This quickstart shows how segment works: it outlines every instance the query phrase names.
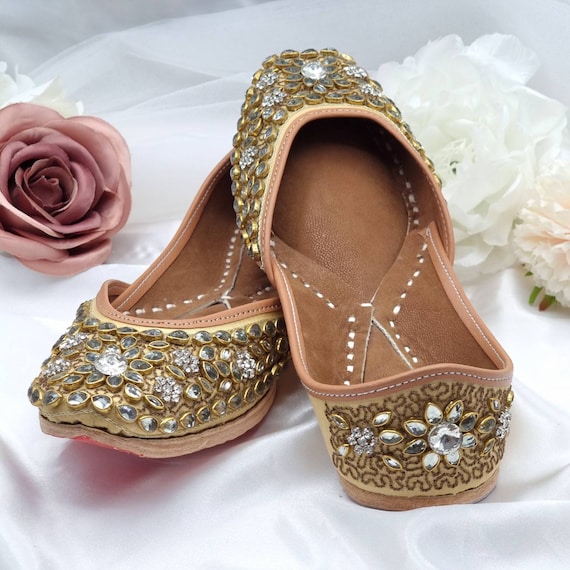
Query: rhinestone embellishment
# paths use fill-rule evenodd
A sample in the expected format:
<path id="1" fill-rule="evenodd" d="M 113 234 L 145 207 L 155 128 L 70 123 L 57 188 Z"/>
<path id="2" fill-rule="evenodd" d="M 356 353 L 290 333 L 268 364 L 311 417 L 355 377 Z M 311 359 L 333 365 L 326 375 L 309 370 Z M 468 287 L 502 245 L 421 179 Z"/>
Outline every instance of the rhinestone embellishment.
<path id="1" fill-rule="evenodd" d="M 85 425 L 131 437 L 185 436 L 189 431 L 213 428 L 226 420 L 231 421 L 259 402 L 270 390 L 288 358 L 284 321 L 278 313 L 270 313 L 244 328 L 193 331 L 149 329 L 139 330 L 91 317 L 91 302 L 86 302 L 78 309 L 75 322 L 54 345 L 50 356 L 42 365 L 40 373 L 29 388 L 28 398 L 50 421 Z"/>
<path id="2" fill-rule="evenodd" d="M 122 374 L 127 369 L 128 365 L 127 361 L 121 354 L 118 348 L 114 347 L 108 347 L 94 362 L 95 368 L 102 374 L 109 375 L 109 376 Z"/>
<path id="3" fill-rule="evenodd" d="M 255 375 L 256 366 L 256 362 L 249 352 L 245 351 L 239 351 L 236 356 L 237 356 L 236 362 L 238 366 L 241 371 L 242 378 L 247 379 L 252 379 Z"/>
<path id="4" fill-rule="evenodd" d="M 357 455 L 372 455 L 374 452 L 374 448 L 378 440 L 373 434 L 372 430 L 367 427 L 363 429 L 355 427 L 348 436 L 346 441 L 354 450 Z"/>
<path id="5" fill-rule="evenodd" d="M 154 388 L 154 393 L 160 396 L 164 402 L 171 402 L 175 403 L 179 402 L 182 394 L 182 388 L 172 377 L 166 376 L 156 377 Z"/>
<path id="6" fill-rule="evenodd" d="M 306 78 L 317 81 L 324 78 L 327 73 L 325 68 L 320 61 L 310 61 L 302 66 L 301 70 L 301 74 Z"/>
<path id="7" fill-rule="evenodd" d="M 191 351 L 187 349 L 178 349 L 173 351 L 173 360 L 175 364 L 179 367 L 188 375 L 197 374 L 199 371 L 199 359 L 191 353 Z"/>
<path id="8" fill-rule="evenodd" d="M 456 424 L 444 422 L 432 428 L 428 436 L 428 443 L 432 450 L 442 455 L 445 455 L 456 452 L 460 449 L 462 440 L 460 428 Z"/>
<path id="9" fill-rule="evenodd" d="M 366 406 L 337 408 L 325 404 L 325 414 L 329 422 L 334 462 L 344 475 L 351 477 L 364 466 L 359 457 L 367 457 L 366 471 L 383 468 L 403 472 L 419 469 L 425 473 L 437 469 L 452 469 L 458 466 L 465 454 L 469 454 L 469 466 L 492 453 L 498 442 L 505 438 L 510 428 L 511 417 L 510 408 L 513 398 L 511 390 L 500 398 L 492 397 L 486 409 L 478 400 L 473 400 L 477 406 L 476 410 L 468 408 L 466 401 L 459 399 L 450 401 L 444 407 L 433 401 L 422 404 L 423 417 L 397 417 L 395 409 L 375 407 L 369 412 Z M 358 418 L 358 425 L 351 421 L 352 417 Z M 345 463 L 348 472 L 342 470 Z M 494 457 L 492 461 L 497 461 L 501 458 Z M 362 419 L 369 424 L 362 425 Z"/>

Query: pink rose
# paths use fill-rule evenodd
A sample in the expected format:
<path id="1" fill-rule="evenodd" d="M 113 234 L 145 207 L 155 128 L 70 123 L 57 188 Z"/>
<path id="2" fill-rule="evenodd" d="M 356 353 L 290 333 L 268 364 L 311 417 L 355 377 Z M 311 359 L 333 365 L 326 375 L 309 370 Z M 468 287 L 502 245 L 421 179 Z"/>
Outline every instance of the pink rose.
<path id="1" fill-rule="evenodd" d="M 131 205 L 130 184 L 130 155 L 125 141 L 113 127 L 101 119 L 86 116 L 67 118 L 48 108 L 20 102 L 0 109 L 0 249 L 11 254 L 28 267 L 41 272 L 62 276 L 71 275 L 103 262 L 111 252 L 110 237 L 121 229 L 127 220 Z"/>

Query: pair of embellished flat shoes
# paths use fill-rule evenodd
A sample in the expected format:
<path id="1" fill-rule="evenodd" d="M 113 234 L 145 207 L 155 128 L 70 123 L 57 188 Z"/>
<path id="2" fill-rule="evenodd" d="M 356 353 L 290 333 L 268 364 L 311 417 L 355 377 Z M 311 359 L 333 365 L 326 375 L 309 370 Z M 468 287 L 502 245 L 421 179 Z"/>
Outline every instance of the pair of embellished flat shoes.
<path id="1" fill-rule="evenodd" d="M 330 457 L 349 496 L 362 505 L 391 510 L 479 501 L 494 488 L 510 422 L 512 364 L 465 297 L 452 269 L 454 247 L 452 228 L 434 168 L 392 101 L 383 95 L 381 87 L 347 55 L 330 49 L 282 52 L 265 60 L 246 93 L 232 153 L 223 159 L 203 185 L 171 243 L 142 276 L 131 285 L 116 281 L 106 282 L 94 300 L 81 304 L 71 328 L 58 340 L 29 390 L 29 400 L 39 408 L 41 427 L 47 434 L 91 441 L 147 457 L 167 457 L 191 453 L 237 437 L 260 422 L 273 402 L 277 378 L 291 354 L 296 371 L 311 398 Z"/>

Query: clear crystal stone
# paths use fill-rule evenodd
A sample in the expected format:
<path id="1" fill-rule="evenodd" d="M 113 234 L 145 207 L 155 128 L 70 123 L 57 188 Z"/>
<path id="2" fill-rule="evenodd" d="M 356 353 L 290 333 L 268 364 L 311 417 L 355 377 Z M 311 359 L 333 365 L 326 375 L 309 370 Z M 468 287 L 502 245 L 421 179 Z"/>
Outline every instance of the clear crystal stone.
<path id="1" fill-rule="evenodd" d="M 439 463 L 441 457 L 437 453 L 431 452 L 424 455 L 422 459 L 422 463 L 425 469 L 429 471 L 433 470 Z"/>
<path id="2" fill-rule="evenodd" d="M 426 408 L 425 415 L 426 421 L 431 425 L 439 423 L 443 418 L 443 413 L 441 409 L 436 405 L 432 403 L 429 403 Z"/>
<path id="3" fill-rule="evenodd" d="M 332 414 L 331 418 L 332 420 L 339 428 L 344 430 L 349 429 L 349 425 L 347 421 L 341 416 L 337 414 Z"/>
<path id="4" fill-rule="evenodd" d="M 196 418 L 195 414 L 191 413 L 186 413 L 183 417 L 181 421 L 183 426 L 189 429 L 194 427 L 196 424 Z"/>
<path id="5" fill-rule="evenodd" d="M 232 353 L 231 349 L 229 348 L 224 348 L 220 353 L 220 358 L 225 361 L 229 361 L 231 359 Z"/>
<path id="6" fill-rule="evenodd" d="M 197 399 L 201 397 L 202 391 L 199 385 L 197 384 L 193 384 L 186 389 L 186 394 L 189 398 L 193 399 Z"/>
<path id="7" fill-rule="evenodd" d="M 225 414 L 227 410 L 227 404 L 224 400 L 220 400 L 214 404 L 213 408 L 216 413 L 221 416 Z"/>
<path id="8" fill-rule="evenodd" d="M 475 427 L 478 417 L 477 413 L 473 412 L 467 412 L 461 420 L 459 426 L 462 432 L 469 432 Z"/>
<path id="9" fill-rule="evenodd" d="M 496 425 L 496 420 L 491 416 L 486 416 L 488 417 L 483 418 L 480 423 L 478 428 L 479 432 L 484 433 L 490 433 L 495 429 Z"/>
<path id="10" fill-rule="evenodd" d="M 215 355 L 215 351 L 214 350 L 211 346 L 207 345 L 201 348 L 199 355 L 203 360 L 210 360 L 214 359 Z"/>
<path id="11" fill-rule="evenodd" d="M 322 63 L 316 60 L 314 60 L 304 64 L 301 69 L 301 73 L 305 78 L 317 81 L 325 77 L 327 73 L 325 68 Z"/>
<path id="12" fill-rule="evenodd" d="M 144 359 L 153 362 L 159 362 L 164 358 L 164 354 L 161 351 L 155 350 L 148 352 L 144 354 Z"/>
<path id="13" fill-rule="evenodd" d="M 446 410 L 446 421 L 453 423 L 458 423 L 461 418 L 463 414 L 464 408 L 463 403 L 460 399 L 449 404 Z"/>
<path id="14" fill-rule="evenodd" d="M 100 411 L 107 411 L 110 407 L 112 403 L 111 398 L 106 395 L 93 395 L 92 400 L 93 406 Z"/>
<path id="15" fill-rule="evenodd" d="M 70 393 L 67 399 L 68 403 L 71 407 L 77 407 L 81 406 L 86 403 L 90 396 L 85 392 L 81 391 Z"/>
<path id="16" fill-rule="evenodd" d="M 232 383 L 231 380 L 227 379 L 220 383 L 219 389 L 224 392 L 226 392 L 230 391 L 232 387 Z"/>
<path id="17" fill-rule="evenodd" d="M 426 442 L 422 439 L 416 439 L 408 444 L 404 450 L 404 453 L 411 455 L 416 455 L 422 453 L 426 450 L 427 446 Z"/>
<path id="18" fill-rule="evenodd" d="M 458 465 L 461 458 L 461 455 L 459 450 L 454 450 L 449 453 L 445 455 L 445 459 L 449 464 L 454 466 Z"/>
<path id="19" fill-rule="evenodd" d="M 137 341 L 135 337 L 131 336 L 127 336 L 121 340 L 121 348 L 125 349 L 125 350 L 130 348 L 136 345 Z"/>
<path id="20" fill-rule="evenodd" d="M 347 455 L 350 448 L 350 446 L 345 444 L 341 445 L 337 448 L 337 454 L 342 457 L 344 457 Z"/>
<path id="21" fill-rule="evenodd" d="M 231 340 L 231 335 L 226 331 L 221 330 L 223 331 L 217 331 L 214 336 L 216 340 L 220 343 L 225 344 L 229 343 Z"/>
<path id="22" fill-rule="evenodd" d="M 148 370 L 152 369 L 152 365 L 148 362 L 144 361 L 145 360 L 136 359 L 131 362 L 131 367 L 136 370 L 143 372 L 150 371 Z"/>
<path id="23" fill-rule="evenodd" d="M 402 469 L 402 465 L 399 461 L 392 457 L 387 455 L 384 455 L 382 459 L 383 459 L 384 463 L 390 468 L 394 470 L 400 470 Z"/>
<path id="24" fill-rule="evenodd" d="M 33 389 L 33 391 L 30 387 L 30 390 L 28 394 L 29 399 L 32 404 L 36 404 L 39 401 L 40 397 L 40 393 L 38 389 Z"/>
<path id="25" fill-rule="evenodd" d="M 476 437 L 472 434 L 471 433 L 467 433 L 462 436 L 461 448 L 471 448 L 476 446 L 477 445 L 477 441 Z"/>
<path id="26" fill-rule="evenodd" d="M 393 445 L 398 443 L 403 440 L 403 435 L 398 432 L 394 430 L 383 430 L 379 436 L 380 441 L 388 445 Z"/>
<path id="27" fill-rule="evenodd" d="M 427 426 L 422 422 L 418 420 L 409 420 L 404 423 L 404 427 L 409 434 L 415 437 L 421 437 L 427 433 Z"/>
<path id="28" fill-rule="evenodd" d="M 128 349 L 123 353 L 123 357 L 127 360 L 131 360 L 137 358 L 140 354 L 140 349 L 137 347 L 133 347 Z"/>
<path id="29" fill-rule="evenodd" d="M 214 382 L 218 380 L 219 378 L 219 373 L 217 369 L 211 363 L 207 362 L 203 362 L 203 369 L 204 373 L 208 378 L 210 380 Z"/>
<path id="30" fill-rule="evenodd" d="M 247 335 L 245 331 L 245 330 L 240 328 L 235 330 L 232 335 L 233 340 L 239 343 L 243 344 L 247 342 Z"/>
<path id="31" fill-rule="evenodd" d="M 114 347 L 109 347 L 103 351 L 103 353 L 95 360 L 94 365 L 99 372 L 106 375 L 120 375 L 127 369 L 128 365 L 127 361 L 121 354 L 118 348 Z"/>
<path id="32" fill-rule="evenodd" d="M 119 414 L 125 421 L 129 422 L 134 422 L 137 418 L 137 413 L 136 409 L 132 406 L 128 405 L 119 405 L 117 409 Z"/>
<path id="33" fill-rule="evenodd" d="M 229 376 L 231 372 L 230 367 L 226 362 L 222 361 L 217 361 L 216 360 L 215 365 L 219 372 L 223 377 L 225 377 Z"/>
<path id="34" fill-rule="evenodd" d="M 171 434 L 175 433 L 178 428 L 178 423 L 176 419 L 172 418 L 167 418 L 161 422 L 160 429 L 163 433 L 170 434 Z"/>
<path id="35" fill-rule="evenodd" d="M 206 423 L 211 420 L 211 411 L 206 407 L 199 409 L 198 415 L 198 419 L 199 418 L 201 422 Z"/>
<path id="36" fill-rule="evenodd" d="M 242 406 L 243 400 L 241 395 L 239 394 L 234 394 L 230 399 L 230 403 L 232 407 L 236 408 L 236 409 Z"/>
<path id="37" fill-rule="evenodd" d="M 143 393 L 141 389 L 134 385 L 135 384 L 128 383 L 125 387 L 124 392 L 125 390 L 125 395 L 132 400 L 138 400 L 142 398 L 143 397 Z"/>
<path id="38" fill-rule="evenodd" d="M 366 95 L 368 95 L 374 97 L 381 97 L 382 95 L 382 90 L 379 88 L 369 83 L 363 82 L 361 82 L 360 85 L 361 92 Z"/>
<path id="39" fill-rule="evenodd" d="M 446 455 L 459 449 L 461 445 L 462 435 L 459 427 L 455 424 L 447 422 L 444 422 L 433 427 L 430 431 L 428 437 L 428 443 L 432 450 L 442 455 Z"/>
<path id="40" fill-rule="evenodd" d="M 374 417 L 373 421 L 373 425 L 377 427 L 383 426 L 389 422 L 391 417 L 391 412 L 381 412 Z"/>
<path id="41" fill-rule="evenodd" d="M 145 416 L 139 419 L 139 423 L 142 429 L 146 432 L 150 433 L 155 431 L 158 427 L 158 422 L 154 417 L 150 416 Z"/>
<path id="42" fill-rule="evenodd" d="M 212 341 L 212 336 L 209 332 L 205 331 L 199 331 L 194 335 L 194 339 L 201 343 L 208 343 Z"/>
<path id="43" fill-rule="evenodd" d="M 482 455 L 488 454 L 493 448 L 495 444 L 496 440 L 494 438 L 490 438 L 485 444 L 484 448 L 482 452 Z"/>
<path id="44" fill-rule="evenodd" d="M 42 401 L 43 405 L 48 406 L 54 406 L 59 402 L 61 398 L 61 394 L 53 390 L 48 390 L 44 395 Z"/>

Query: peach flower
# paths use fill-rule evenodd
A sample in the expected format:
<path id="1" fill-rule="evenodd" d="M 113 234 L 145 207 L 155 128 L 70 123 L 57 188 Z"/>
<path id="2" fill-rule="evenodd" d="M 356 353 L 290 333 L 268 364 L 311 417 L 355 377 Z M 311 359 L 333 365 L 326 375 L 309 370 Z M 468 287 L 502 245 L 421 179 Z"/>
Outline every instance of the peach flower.
<path id="1" fill-rule="evenodd" d="M 64 118 L 56 111 L 30 103 L 18 103 L 0 109 L 0 249 L 11 254 L 28 267 L 41 272 L 62 276 L 68 276 L 102 263 L 111 252 L 110 237 L 121 229 L 127 220 L 131 204 L 130 155 L 125 141 L 116 129 L 101 119 L 85 116 Z"/>

